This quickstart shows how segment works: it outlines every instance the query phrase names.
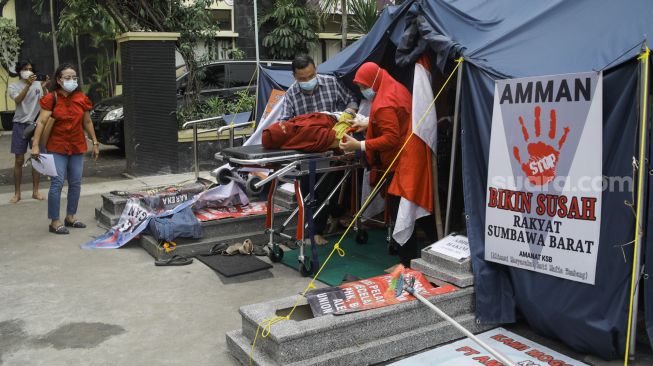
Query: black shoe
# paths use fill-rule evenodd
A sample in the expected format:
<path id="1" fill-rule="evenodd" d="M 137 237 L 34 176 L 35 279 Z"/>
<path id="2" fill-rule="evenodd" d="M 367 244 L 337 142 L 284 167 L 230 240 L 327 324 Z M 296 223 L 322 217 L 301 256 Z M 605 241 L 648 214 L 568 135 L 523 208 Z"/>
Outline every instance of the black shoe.
<path id="1" fill-rule="evenodd" d="M 79 228 L 86 228 L 87 226 L 83 223 L 77 220 L 76 220 L 73 222 L 69 222 L 68 220 L 64 219 L 64 224 L 66 227 Z"/>
<path id="2" fill-rule="evenodd" d="M 49 226 L 49 232 L 57 234 L 69 234 L 69 231 L 62 225 L 61 225 L 56 228 L 55 228 L 50 225 Z"/>

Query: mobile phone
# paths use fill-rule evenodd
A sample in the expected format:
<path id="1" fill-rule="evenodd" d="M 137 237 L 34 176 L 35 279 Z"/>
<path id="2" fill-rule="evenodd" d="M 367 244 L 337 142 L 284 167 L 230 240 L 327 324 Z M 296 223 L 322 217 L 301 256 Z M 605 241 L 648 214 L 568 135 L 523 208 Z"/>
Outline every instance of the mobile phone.
<path id="1" fill-rule="evenodd" d="M 36 79 L 34 80 L 39 81 L 45 81 L 47 77 L 47 76 L 48 75 L 44 74 L 37 73 L 36 75 Z"/>

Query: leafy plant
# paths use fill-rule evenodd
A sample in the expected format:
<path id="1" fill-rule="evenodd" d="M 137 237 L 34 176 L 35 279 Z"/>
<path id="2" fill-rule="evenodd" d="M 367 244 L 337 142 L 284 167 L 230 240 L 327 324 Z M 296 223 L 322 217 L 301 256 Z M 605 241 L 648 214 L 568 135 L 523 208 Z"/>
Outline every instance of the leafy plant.
<path id="1" fill-rule="evenodd" d="M 10 74 L 14 69 L 17 62 L 21 46 L 23 42 L 18 33 L 18 28 L 8 18 L 0 18 L 0 65 L 5 71 L 0 77 L 5 84 L 5 106 L 8 111 L 8 86 L 10 78 Z"/>
<path id="2" fill-rule="evenodd" d="M 245 51 L 241 50 L 243 49 L 235 48 L 233 48 L 227 51 L 227 53 L 229 58 L 235 60 L 241 60 L 245 59 L 246 55 Z"/>
<path id="3" fill-rule="evenodd" d="M 367 34 L 371 29 L 377 20 L 380 14 L 378 10 L 380 5 L 387 5 L 393 2 L 384 0 L 323 0 L 319 2 L 320 15 L 320 21 L 325 23 L 331 14 L 340 13 L 342 17 L 341 22 L 343 39 L 349 31 L 362 34 Z M 345 11 L 341 11 L 344 7 Z"/>
<path id="4" fill-rule="evenodd" d="M 215 33 L 220 29 L 206 9 L 218 0 L 143 0 L 139 1 L 127 0 L 77 0 L 94 4 L 105 9 L 108 14 L 121 32 L 136 31 L 179 32 L 180 36 L 176 43 L 176 49 L 181 54 L 189 74 L 185 97 L 187 105 L 199 99 L 200 79 L 196 74 L 201 63 L 195 51 L 203 46 L 209 47 L 215 43 Z"/>
<path id="5" fill-rule="evenodd" d="M 349 29 L 354 33 L 367 34 L 372 28 L 378 19 L 380 13 L 377 9 L 377 0 L 349 0 L 349 7 L 350 11 L 349 18 Z"/>
<path id="6" fill-rule="evenodd" d="M 255 96 L 250 94 L 245 90 L 236 93 L 236 98 L 232 100 L 228 101 L 218 97 L 211 97 L 192 104 L 185 104 L 178 108 L 176 114 L 179 128 L 188 121 L 220 116 L 230 114 L 234 114 L 242 112 L 253 111 L 255 104 Z M 210 122 L 202 126 L 207 128 L 214 127 L 218 127 L 224 124 L 219 122 Z"/>
<path id="7" fill-rule="evenodd" d="M 262 43 L 267 49 L 273 59 L 291 59 L 298 53 L 306 53 L 312 45 L 317 44 L 318 38 L 316 34 L 318 30 L 318 18 L 316 13 L 311 8 L 301 5 L 295 0 L 275 0 L 273 8 L 261 16 L 260 21 L 261 26 L 267 25 L 272 27 L 271 31 L 265 36 Z"/>
<path id="8" fill-rule="evenodd" d="M 227 114 L 234 114 L 254 110 L 256 100 L 255 95 L 250 95 L 247 90 L 243 90 L 236 93 L 237 97 L 235 100 L 227 102 L 225 107 Z"/>

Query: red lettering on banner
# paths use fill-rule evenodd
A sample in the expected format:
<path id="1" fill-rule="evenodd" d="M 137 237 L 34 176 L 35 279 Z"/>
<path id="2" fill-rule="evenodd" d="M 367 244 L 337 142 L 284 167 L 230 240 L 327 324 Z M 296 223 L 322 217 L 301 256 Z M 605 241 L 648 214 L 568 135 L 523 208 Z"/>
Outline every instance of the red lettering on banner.
<path id="1" fill-rule="evenodd" d="M 596 221 L 595 208 L 597 199 L 590 197 L 562 196 L 551 194 L 539 194 L 536 198 L 536 208 L 535 212 L 539 215 L 545 215 L 551 217 L 556 217 L 592 221 Z"/>
<path id="2" fill-rule="evenodd" d="M 482 364 L 484 364 L 491 358 L 488 356 L 477 356 L 479 357 L 474 357 L 473 360 L 477 361 Z"/>
<path id="3" fill-rule="evenodd" d="M 526 352 L 526 354 L 538 360 L 538 361 L 545 362 L 549 365 L 552 366 L 572 366 L 561 360 L 557 360 L 552 356 L 548 355 L 543 352 L 536 349 Z"/>
<path id="4" fill-rule="evenodd" d="M 507 346 L 519 351 L 524 351 L 530 347 L 526 345 L 501 334 L 498 334 L 491 337 L 491 339 L 493 339 L 497 341 L 506 345 Z"/>
<path id="5" fill-rule="evenodd" d="M 457 352 L 461 352 L 465 355 L 463 356 L 468 356 L 476 354 L 479 354 L 479 351 L 467 346 L 465 346 L 457 349 L 456 350 Z"/>
<path id="6" fill-rule="evenodd" d="M 499 209 L 523 213 L 530 213 L 531 209 L 532 193 L 528 192 L 515 191 L 504 189 L 498 189 L 489 187 L 489 193 L 490 199 L 488 203 L 488 207 L 498 208 Z"/>

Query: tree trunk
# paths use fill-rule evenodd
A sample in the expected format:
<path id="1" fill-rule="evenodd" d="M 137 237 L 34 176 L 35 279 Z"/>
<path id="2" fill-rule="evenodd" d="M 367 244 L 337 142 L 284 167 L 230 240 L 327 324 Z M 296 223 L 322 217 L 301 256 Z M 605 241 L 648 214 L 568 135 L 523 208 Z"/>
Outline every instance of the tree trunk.
<path id="1" fill-rule="evenodd" d="M 347 0 L 341 0 L 341 9 L 342 13 L 341 14 L 342 36 L 341 49 L 343 49 L 347 47 L 347 41 L 348 17 Z"/>
<path id="2" fill-rule="evenodd" d="M 84 79 L 83 76 L 83 68 L 81 54 L 80 55 L 79 36 L 75 34 L 75 45 L 77 60 L 78 73 L 78 77 L 80 81 L 80 84 L 83 84 Z"/>
<path id="3" fill-rule="evenodd" d="M 54 0 L 50 0 L 49 2 L 50 8 L 50 13 L 51 29 L 53 49 L 54 65 L 54 69 L 56 70 L 58 68 L 59 64 L 58 43 L 57 45 L 55 21 L 54 12 Z"/>
<path id="4" fill-rule="evenodd" d="M 109 53 L 107 48 L 105 46 L 105 54 L 107 61 L 110 66 L 109 67 L 107 80 L 109 88 L 108 93 L 109 97 L 113 97 L 114 95 L 115 87 L 113 79 L 113 74 L 117 75 L 117 60 L 111 60 Z M 114 52 L 115 54 L 115 49 Z"/>

